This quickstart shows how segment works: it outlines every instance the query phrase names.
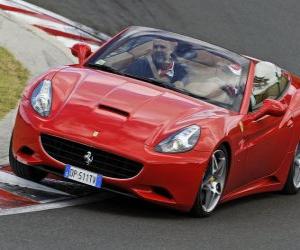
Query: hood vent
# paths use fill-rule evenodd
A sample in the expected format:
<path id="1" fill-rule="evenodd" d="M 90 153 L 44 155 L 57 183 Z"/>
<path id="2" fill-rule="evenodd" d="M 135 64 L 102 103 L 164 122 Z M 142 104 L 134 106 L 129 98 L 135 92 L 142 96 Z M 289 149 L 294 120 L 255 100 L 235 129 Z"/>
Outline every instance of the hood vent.
<path id="1" fill-rule="evenodd" d="M 128 112 L 112 107 L 100 104 L 98 107 L 99 109 L 107 111 L 113 113 L 117 114 L 124 117 L 129 117 L 130 114 Z"/>

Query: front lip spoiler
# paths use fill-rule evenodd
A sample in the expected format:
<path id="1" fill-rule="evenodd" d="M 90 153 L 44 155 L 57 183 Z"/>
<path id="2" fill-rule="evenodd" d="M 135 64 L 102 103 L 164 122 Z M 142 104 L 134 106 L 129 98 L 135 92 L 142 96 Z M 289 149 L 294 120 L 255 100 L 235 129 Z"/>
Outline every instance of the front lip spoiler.
<path id="1" fill-rule="evenodd" d="M 127 192 L 123 190 L 112 185 L 109 185 L 105 183 L 102 183 L 102 186 L 100 190 L 104 190 L 115 193 L 132 198 L 138 198 L 134 194 Z M 52 167 L 43 165 L 37 165 L 33 166 L 29 166 L 52 174 L 65 178 L 64 176 L 64 172 L 61 170 L 56 169 Z M 78 183 L 78 182 L 68 179 L 67 180 L 74 183 Z M 99 190 L 99 189 L 94 187 L 95 189 Z M 85 184 L 80 183 L 80 184 L 85 185 Z M 93 187 L 91 186 L 90 186 L 88 187 Z"/>

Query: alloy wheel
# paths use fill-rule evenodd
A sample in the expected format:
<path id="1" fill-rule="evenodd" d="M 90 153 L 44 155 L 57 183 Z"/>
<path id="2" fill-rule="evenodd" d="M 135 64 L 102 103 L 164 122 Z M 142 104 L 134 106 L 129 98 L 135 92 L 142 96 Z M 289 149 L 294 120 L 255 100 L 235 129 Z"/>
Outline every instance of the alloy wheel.
<path id="1" fill-rule="evenodd" d="M 225 184 L 226 177 L 227 173 L 227 160 L 225 152 L 219 149 L 213 153 L 211 161 L 209 166 L 204 176 L 201 187 L 201 192 L 200 196 L 202 209 L 207 213 L 211 212 L 217 205 L 221 197 Z M 299 170 L 300 173 L 300 167 Z"/>

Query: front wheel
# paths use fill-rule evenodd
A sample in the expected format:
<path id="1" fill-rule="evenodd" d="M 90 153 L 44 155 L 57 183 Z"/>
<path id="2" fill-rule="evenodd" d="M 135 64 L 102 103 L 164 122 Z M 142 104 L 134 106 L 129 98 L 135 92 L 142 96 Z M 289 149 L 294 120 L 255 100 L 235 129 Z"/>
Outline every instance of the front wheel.
<path id="1" fill-rule="evenodd" d="M 218 204 L 222 195 L 226 181 L 227 174 L 228 168 L 228 154 L 226 148 L 223 146 L 214 151 L 210 160 L 209 165 L 205 173 L 194 205 L 191 211 L 192 215 L 197 217 L 201 217 L 208 216 L 214 211 Z"/>

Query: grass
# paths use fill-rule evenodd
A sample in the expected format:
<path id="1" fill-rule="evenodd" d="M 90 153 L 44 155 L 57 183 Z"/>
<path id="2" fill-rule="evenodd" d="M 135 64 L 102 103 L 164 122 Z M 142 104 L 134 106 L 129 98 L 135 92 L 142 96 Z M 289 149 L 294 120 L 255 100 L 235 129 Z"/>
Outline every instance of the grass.
<path id="1" fill-rule="evenodd" d="M 17 61 L 14 56 L 5 49 L 0 46 L 0 120 L 11 110 L 15 108 L 17 103 L 21 96 L 21 94 L 24 88 L 29 76 L 28 70 L 23 67 L 20 62 Z"/>

